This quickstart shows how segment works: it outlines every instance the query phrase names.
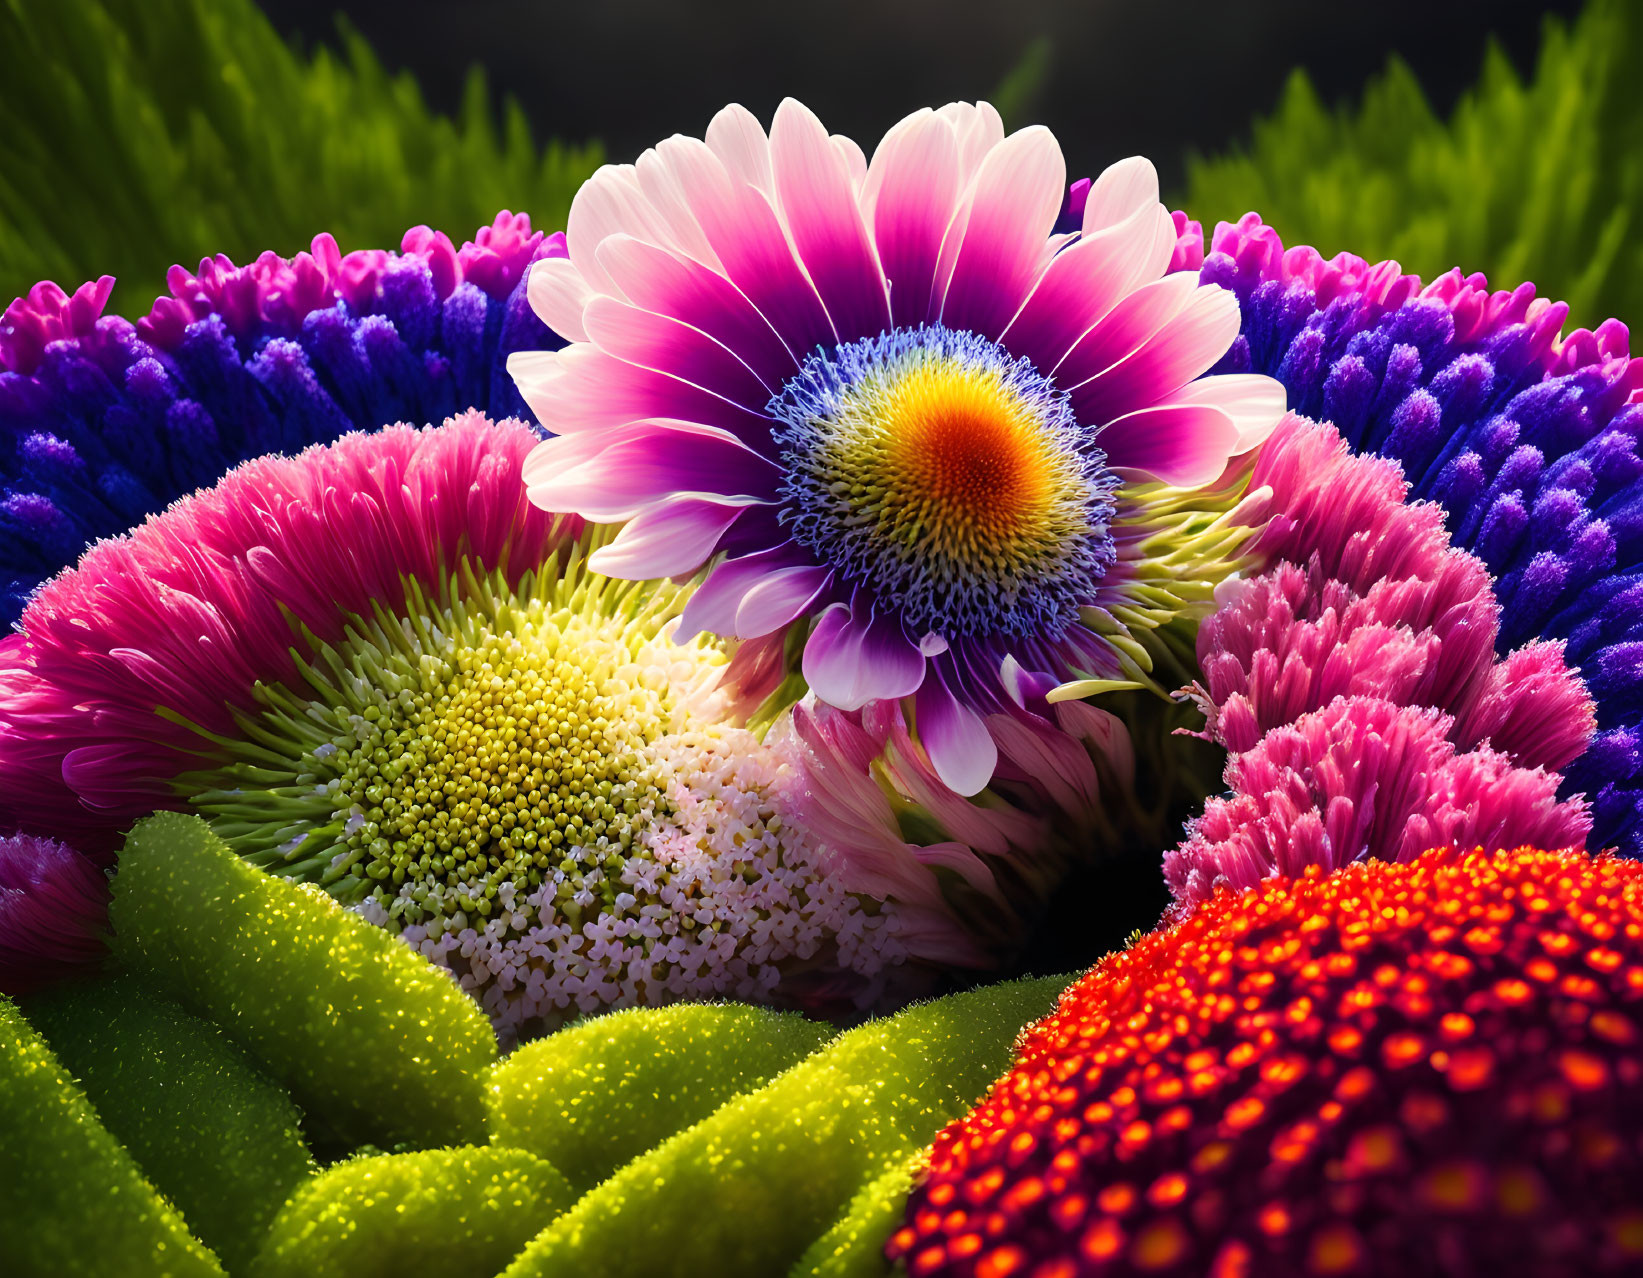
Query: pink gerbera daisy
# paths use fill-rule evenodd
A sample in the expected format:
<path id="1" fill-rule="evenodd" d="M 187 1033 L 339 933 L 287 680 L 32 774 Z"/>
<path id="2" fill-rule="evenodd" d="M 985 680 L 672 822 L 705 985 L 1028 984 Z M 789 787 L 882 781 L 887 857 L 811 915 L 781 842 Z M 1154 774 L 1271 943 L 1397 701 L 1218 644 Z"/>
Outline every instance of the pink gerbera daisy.
<path id="1" fill-rule="evenodd" d="M 537 314 L 572 343 L 565 351 L 517 353 L 509 363 L 523 396 L 552 433 L 524 467 L 534 502 L 626 528 L 593 561 L 598 571 L 640 579 L 713 569 L 685 612 L 683 628 L 750 638 L 805 625 L 803 674 L 819 699 L 848 712 L 875 700 L 911 697 L 918 738 L 943 781 L 964 794 L 986 785 L 998 756 L 984 719 L 1062 688 L 1065 696 L 1144 673 L 1145 655 L 1128 632 L 1162 624 L 1195 598 L 1161 533 L 1181 534 L 1179 489 L 1211 485 L 1270 431 L 1285 406 L 1279 385 L 1259 375 L 1204 377 L 1239 332 L 1236 297 L 1170 268 L 1179 235 L 1147 160 L 1124 160 L 1087 187 L 1078 232 L 1055 235 L 1067 188 L 1057 140 L 1036 126 L 1007 136 L 992 107 L 957 104 L 911 115 L 888 133 L 871 160 L 791 99 L 777 110 L 770 136 L 743 107 L 726 107 L 700 140 L 673 136 L 630 165 L 605 167 L 580 191 L 569 216 L 567 260 L 538 262 L 528 286 Z"/>

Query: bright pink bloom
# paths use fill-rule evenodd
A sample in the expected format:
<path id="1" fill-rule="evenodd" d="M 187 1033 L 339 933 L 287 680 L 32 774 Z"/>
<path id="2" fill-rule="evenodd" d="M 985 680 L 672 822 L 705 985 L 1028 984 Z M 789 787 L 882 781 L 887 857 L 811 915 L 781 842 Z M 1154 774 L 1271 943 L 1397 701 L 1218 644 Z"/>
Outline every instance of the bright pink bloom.
<path id="1" fill-rule="evenodd" d="M 115 284 L 115 277 L 105 275 L 94 281 L 83 284 L 71 296 L 50 280 L 35 285 L 26 296 L 14 300 L 0 317 L 0 372 L 14 372 L 26 376 L 35 373 L 48 343 L 71 338 L 90 339 L 96 334 L 98 321 Z"/>
<path id="2" fill-rule="evenodd" d="M 684 625 L 748 639 L 806 624 L 805 676 L 818 698 L 845 711 L 910 696 L 922 745 L 949 786 L 973 794 L 989 781 L 997 756 L 983 719 L 1021 703 L 1012 691 L 1122 673 L 1119 651 L 1089 619 L 1123 612 L 1136 571 L 1117 545 L 1135 484 L 1207 485 L 1269 432 L 1283 408 L 1275 383 L 1257 376 L 1202 377 L 1237 336 L 1238 308 L 1231 294 L 1169 270 L 1188 231 L 1158 203 L 1155 172 L 1143 159 L 1116 164 L 1088 187 L 1078 235 L 1053 235 L 1067 186 L 1059 146 L 1042 127 L 1006 135 L 993 108 L 963 104 L 913 114 L 890 131 L 871 158 L 791 99 L 778 109 L 770 135 L 740 106 L 720 112 L 702 140 L 673 136 L 629 166 L 606 166 L 583 187 L 570 212 L 567 259 L 538 263 L 528 285 L 538 315 L 573 344 L 561 352 L 522 352 L 509 361 L 524 398 L 555 437 L 540 446 L 525 469 L 534 502 L 627 526 L 593 566 L 614 575 L 644 579 L 714 568 L 687 611 Z"/>
<path id="3" fill-rule="evenodd" d="M 106 929 L 109 892 L 106 877 L 88 858 L 55 840 L 22 834 L 0 838 L 0 992 L 17 994 L 100 961 L 108 951 L 103 936 Z"/>
<path id="4" fill-rule="evenodd" d="M 97 543 L 74 568 L 44 584 L 23 614 L 20 633 L 0 642 L 0 774 L 7 778 L 0 823 L 69 837 L 88 851 L 109 852 L 132 820 L 159 807 L 180 806 L 171 780 L 202 761 L 203 734 L 237 735 L 236 712 L 252 713 L 258 682 L 301 682 L 293 651 L 294 623 L 326 642 L 340 638 L 347 617 L 403 606 L 408 576 L 426 583 L 443 581 L 465 557 L 516 576 L 537 566 L 579 523 L 549 515 L 526 502 L 516 470 L 537 438 L 519 423 L 494 424 L 472 413 L 438 428 L 389 427 L 374 435 L 352 435 L 293 457 L 259 458 L 124 536 Z"/>
<path id="5" fill-rule="evenodd" d="M 1364 858 L 1404 862 L 1436 846 L 1497 851 L 1523 846 L 1579 847 L 1591 827 L 1584 800 L 1557 800 L 1558 774 L 1519 767 L 1488 747 L 1459 753 L 1451 741 L 1453 721 L 1436 711 L 1351 695 L 1266 734 L 1253 749 L 1230 758 L 1225 775 L 1232 797 L 1210 799 L 1182 846 L 1164 854 L 1165 875 L 1180 912 L 1209 896 L 1219 882 L 1246 889 L 1273 875 L 1297 876 L 1310 864 L 1333 870 Z"/>
<path id="6" fill-rule="evenodd" d="M 1561 769 L 1581 754 L 1595 726 L 1594 706 L 1583 684 L 1562 660 L 1562 643 L 1537 641 L 1499 661 L 1494 656 L 1500 616 L 1488 571 L 1473 555 L 1452 547 L 1438 506 L 1406 503 L 1406 485 L 1395 462 L 1351 453 L 1334 429 L 1291 416 L 1282 423 L 1256 464 L 1251 486 L 1272 489 L 1269 520 L 1255 547 L 1279 562 L 1253 579 L 1227 582 L 1218 592 L 1218 610 L 1199 627 L 1197 649 L 1203 680 L 1195 689 L 1209 721 L 1208 733 L 1235 754 L 1252 749 L 1263 734 L 1343 696 L 1364 696 L 1437 709 L 1453 718 L 1453 743 L 1466 750 L 1486 741 L 1524 766 Z"/>

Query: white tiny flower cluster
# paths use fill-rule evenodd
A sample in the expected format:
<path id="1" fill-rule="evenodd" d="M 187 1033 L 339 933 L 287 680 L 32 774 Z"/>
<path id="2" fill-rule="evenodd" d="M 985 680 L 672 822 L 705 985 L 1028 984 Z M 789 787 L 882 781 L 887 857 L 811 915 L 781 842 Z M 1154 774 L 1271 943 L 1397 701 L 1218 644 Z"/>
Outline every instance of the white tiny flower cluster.
<path id="1" fill-rule="evenodd" d="M 525 894 L 516 883 L 501 884 L 493 913 L 483 920 L 452 909 L 442 923 L 406 925 L 401 937 L 431 960 L 451 970 L 509 1040 L 547 1031 L 577 1015 L 613 1006 L 654 1005 L 709 997 L 781 1002 L 778 985 L 796 971 L 814 971 L 830 989 L 848 987 L 851 1000 L 865 1006 L 878 999 L 889 970 L 905 959 L 891 909 L 866 906 L 826 871 L 830 857 L 796 817 L 791 788 L 799 782 L 782 746 L 718 719 L 716 699 L 695 666 L 662 641 L 641 652 L 640 665 L 662 667 L 677 697 L 675 725 L 639 747 L 642 792 L 653 797 L 631 823 L 632 845 L 618 856 L 608 843 L 598 849 L 572 849 L 539 886 Z M 375 923 L 389 924 L 388 905 L 370 898 L 355 907 Z"/>

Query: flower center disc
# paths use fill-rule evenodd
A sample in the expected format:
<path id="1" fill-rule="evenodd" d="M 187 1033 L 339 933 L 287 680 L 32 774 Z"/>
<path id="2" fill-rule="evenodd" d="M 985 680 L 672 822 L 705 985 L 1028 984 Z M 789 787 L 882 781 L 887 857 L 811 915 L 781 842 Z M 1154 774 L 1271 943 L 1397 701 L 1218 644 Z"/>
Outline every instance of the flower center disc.
<path id="1" fill-rule="evenodd" d="M 902 616 L 909 631 L 956 636 L 1058 632 L 1073 621 L 1090 581 L 1099 579 L 1115 557 L 1109 533 L 1116 479 L 1104 466 L 1105 458 L 1073 415 L 1067 396 L 1023 361 L 978 335 L 935 327 L 901 330 L 813 355 L 770 404 L 786 470 L 782 516 L 795 539 L 837 570 L 847 586 L 867 589 Z"/>
<path id="2" fill-rule="evenodd" d="M 1053 517 L 1053 456 L 1048 456 L 1043 436 L 1026 405 L 1004 387 L 995 372 L 966 369 L 950 372 L 925 366 L 902 380 L 888 397 L 884 421 L 886 498 L 882 514 L 902 542 L 916 547 L 921 540 L 951 554 L 977 543 L 1017 539 Z"/>

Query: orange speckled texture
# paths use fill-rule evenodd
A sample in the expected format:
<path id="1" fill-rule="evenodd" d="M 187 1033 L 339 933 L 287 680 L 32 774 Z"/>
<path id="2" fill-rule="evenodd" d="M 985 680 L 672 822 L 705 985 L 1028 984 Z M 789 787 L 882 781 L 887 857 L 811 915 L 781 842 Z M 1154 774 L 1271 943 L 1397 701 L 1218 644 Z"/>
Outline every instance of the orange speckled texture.
<path id="1" fill-rule="evenodd" d="M 1643 1054 L 1643 864 L 1581 853 L 1523 849 L 1486 856 L 1437 850 L 1406 864 L 1359 863 L 1332 876 L 1268 881 L 1243 893 L 1220 892 L 1185 921 L 1103 961 L 1065 994 L 1056 1012 L 1025 1035 L 1015 1068 L 977 1109 L 945 1129 L 888 1250 L 914 1277 L 1035 1278 L 1144 1274 L 1322 1278 L 1326 1275 L 1598 1274 L 1643 1272 Z"/>

